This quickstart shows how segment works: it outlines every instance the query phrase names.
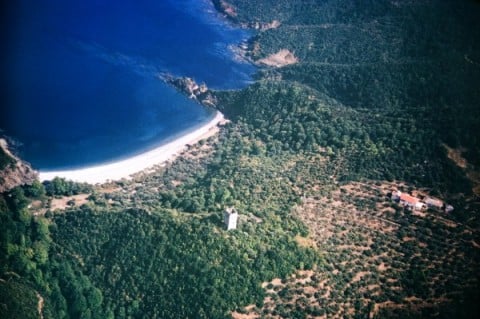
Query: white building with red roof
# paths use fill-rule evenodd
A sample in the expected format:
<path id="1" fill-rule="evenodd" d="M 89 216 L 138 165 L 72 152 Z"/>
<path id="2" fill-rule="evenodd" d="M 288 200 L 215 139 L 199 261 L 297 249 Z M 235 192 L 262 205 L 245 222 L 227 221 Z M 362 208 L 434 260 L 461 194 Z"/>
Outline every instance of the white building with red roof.
<path id="1" fill-rule="evenodd" d="M 399 203 L 405 207 L 410 208 L 408 209 L 420 210 L 424 208 L 425 204 L 418 198 L 406 193 L 402 193 L 398 192 L 397 194 L 400 193 L 399 196 Z"/>

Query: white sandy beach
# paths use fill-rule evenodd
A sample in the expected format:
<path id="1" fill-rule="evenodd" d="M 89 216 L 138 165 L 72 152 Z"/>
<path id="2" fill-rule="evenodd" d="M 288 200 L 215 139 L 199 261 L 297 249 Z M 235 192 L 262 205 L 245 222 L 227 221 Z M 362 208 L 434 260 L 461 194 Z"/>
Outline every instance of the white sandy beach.
<path id="1" fill-rule="evenodd" d="M 187 133 L 168 143 L 146 152 L 126 159 L 111 163 L 79 169 L 59 171 L 39 171 L 39 177 L 41 181 L 50 180 L 57 176 L 78 182 L 85 182 L 93 184 L 100 183 L 128 178 L 133 174 L 141 171 L 155 165 L 161 164 L 173 158 L 184 149 L 188 145 L 193 145 L 199 141 L 215 134 L 218 132 L 218 124 L 224 121 L 223 113 L 217 112 L 214 118 L 204 125 L 193 131 Z"/>

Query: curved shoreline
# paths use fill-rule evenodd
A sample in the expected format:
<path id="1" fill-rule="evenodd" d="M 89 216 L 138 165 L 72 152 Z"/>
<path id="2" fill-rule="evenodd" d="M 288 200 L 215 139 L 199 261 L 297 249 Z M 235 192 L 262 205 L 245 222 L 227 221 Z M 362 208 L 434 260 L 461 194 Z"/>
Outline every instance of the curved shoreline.
<path id="1" fill-rule="evenodd" d="M 217 111 L 215 117 L 205 124 L 194 130 L 188 132 L 172 141 L 144 153 L 111 163 L 98 165 L 79 169 L 52 171 L 39 171 L 39 179 L 42 181 L 51 180 L 56 177 L 60 177 L 79 182 L 84 182 L 92 184 L 103 183 L 109 181 L 119 180 L 123 178 L 129 179 L 131 175 L 142 171 L 153 166 L 163 163 L 173 158 L 185 148 L 189 144 L 194 144 L 201 140 L 218 133 L 218 124 L 223 122 L 224 118 L 223 114 Z"/>

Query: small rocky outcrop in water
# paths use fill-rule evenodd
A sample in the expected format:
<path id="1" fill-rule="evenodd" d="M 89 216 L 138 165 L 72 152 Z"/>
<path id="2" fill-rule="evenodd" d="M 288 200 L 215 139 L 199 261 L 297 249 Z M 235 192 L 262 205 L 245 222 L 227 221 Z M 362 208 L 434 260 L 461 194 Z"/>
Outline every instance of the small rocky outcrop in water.
<path id="1" fill-rule="evenodd" d="M 272 29 L 278 28 L 282 23 L 278 20 L 273 20 L 270 22 L 262 22 L 258 21 L 242 22 L 239 21 L 236 7 L 232 4 L 224 0 L 213 0 L 213 3 L 216 9 L 221 13 L 227 18 L 241 26 L 242 28 L 246 28 L 253 29 L 261 31 L 266 31 Z"/>
<path id="2" fill-rule="evenodd" d="M 17 186 L 26 184 L 30 184 L 34 181 L 38 179 L 38 173 L 32 169 L 30 165 L 12 154 L 8 148 L 7 142 L 3 139 L 0 139 L 0 155 L 2 158 L 2 163 L 4 164 L 0 169 L 0 193 L 5 192 Z"/>
<path id="3" fill-rule="evenodd" d="M 237 17 L 238 14 L 237 13 L 235 7 L 231 4 L 224 0 L 214 0 L 213 3 L 216 9 L 227 16 L 233 20 Z"/>
<path id="4" fill-rule="evenodd" d="M 204 84 L 197 84 L 192 78 L 186 77 L 175 77 L 169 76 L 165 78 L 167 82 L 174 86 L 182 92 L 186 94 L 191 98 L 196 100 L 202 104 L 208 106 L 212 107 L 216 107 L 217 101 L 216 97 L 210 89 Z"/>

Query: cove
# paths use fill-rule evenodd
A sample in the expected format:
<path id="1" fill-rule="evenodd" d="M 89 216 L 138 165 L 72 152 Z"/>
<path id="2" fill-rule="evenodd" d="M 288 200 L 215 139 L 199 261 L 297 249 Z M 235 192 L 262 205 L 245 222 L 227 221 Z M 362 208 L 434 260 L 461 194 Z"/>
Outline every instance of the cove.
<path id="1" fill-rule="evenodd" d="M 2 15 L 2 40 L 6 48 L 1 54 L 1 97 L 3 105 L 0 120 L 0 127 L 4 134 L 19 142 L 17 149 L 20 156 L 30 162 L 35 169 L 46 170 L 78 168 L 114 161 L 141 153 L 165 143 L 213 118 L 214 112 L 201 106 L 158 79 L 158 73 L 167 73 L 176 76 L 188 76 L 215 89 L 239 89 L 250 83 L 255 67 L 250 64 L 237 60 L 229 47 L 249 38 L 251 34 L 247 31 L 236 28 L 223 21 L 209 1 L 181 0 L 142 1 L 124 0 L 43 1 L 21 0 L 5 6 Z"/>

